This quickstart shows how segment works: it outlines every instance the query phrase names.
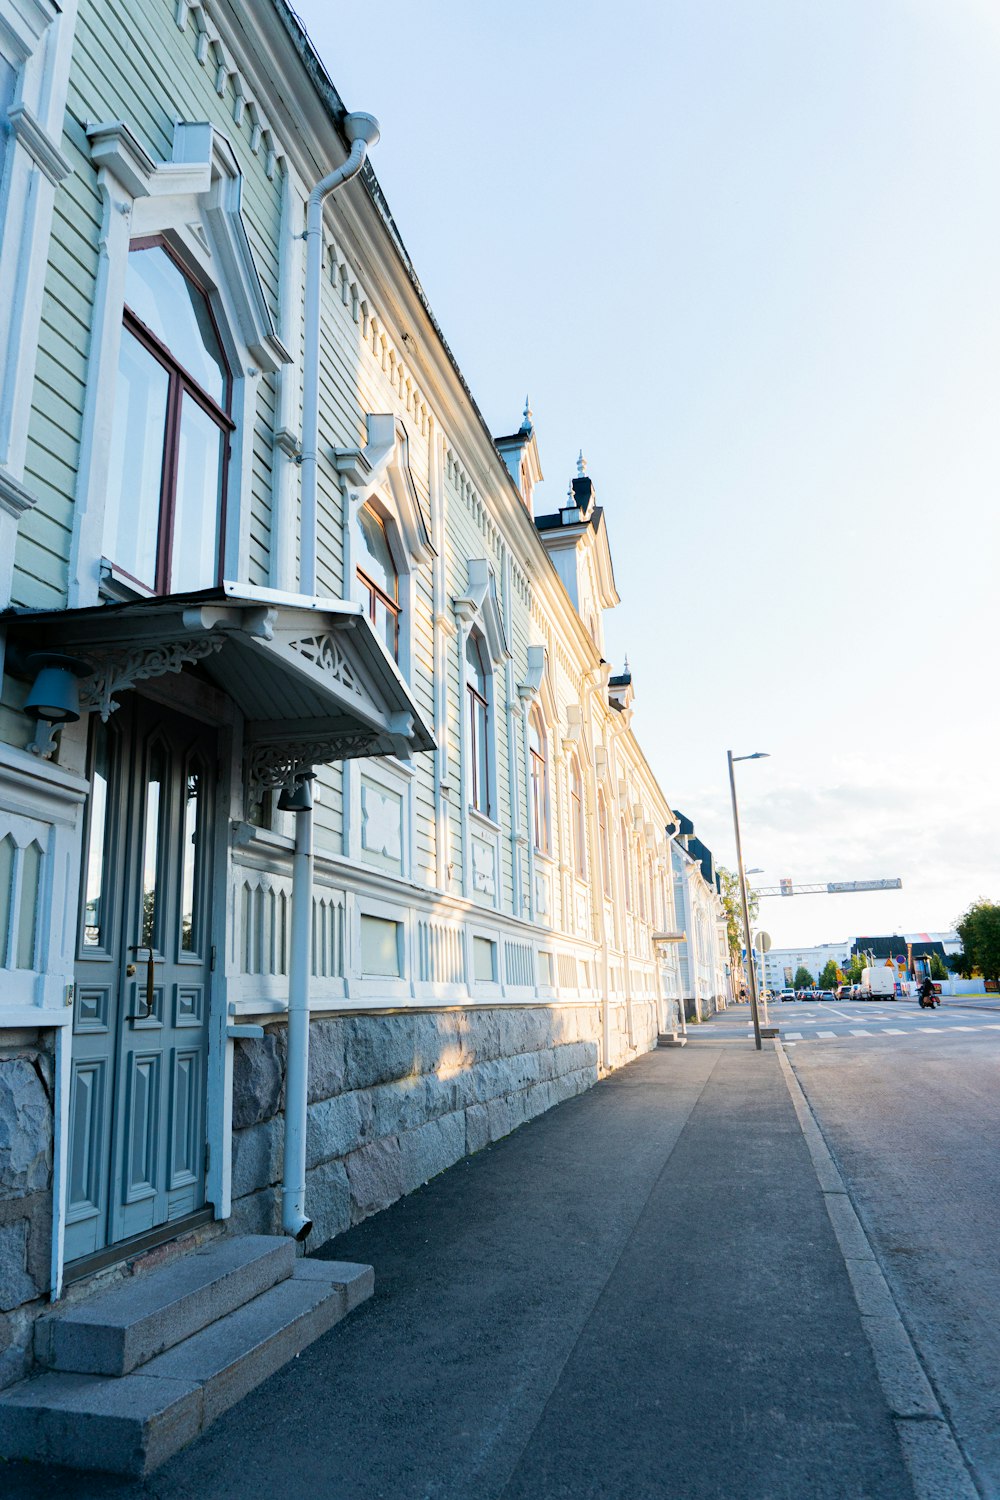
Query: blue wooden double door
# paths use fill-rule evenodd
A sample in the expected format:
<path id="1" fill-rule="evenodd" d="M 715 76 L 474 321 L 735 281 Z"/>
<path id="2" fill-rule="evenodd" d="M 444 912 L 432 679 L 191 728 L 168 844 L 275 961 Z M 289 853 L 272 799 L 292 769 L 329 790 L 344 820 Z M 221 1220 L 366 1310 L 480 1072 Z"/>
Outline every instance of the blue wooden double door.
<path id="1" fill-rule="evenodd" d="M 90 748 L 91 791 L 87 810 L 74 1009 L 65 1256 L 71 1262 L 184 1218 L 205 1205 L 208 1008 L 213 962 L 211 908 L 214 805 L 217 779 L 217 731 L 132 693 L 106 723 L 94 723 Z"/>

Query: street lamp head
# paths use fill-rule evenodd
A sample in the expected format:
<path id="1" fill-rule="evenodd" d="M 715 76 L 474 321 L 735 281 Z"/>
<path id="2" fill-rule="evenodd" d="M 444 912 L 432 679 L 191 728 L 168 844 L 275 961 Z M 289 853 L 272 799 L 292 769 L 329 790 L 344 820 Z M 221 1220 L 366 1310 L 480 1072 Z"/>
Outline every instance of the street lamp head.
<path id="1" fill-rule="evenodd" d="M 729 751 L 729 755 L 732 762 L 744 761 L 763 758 L 770 758 L 770 752 L 754 752 L 750 754 L 742 756 L 735 756 Z"/>

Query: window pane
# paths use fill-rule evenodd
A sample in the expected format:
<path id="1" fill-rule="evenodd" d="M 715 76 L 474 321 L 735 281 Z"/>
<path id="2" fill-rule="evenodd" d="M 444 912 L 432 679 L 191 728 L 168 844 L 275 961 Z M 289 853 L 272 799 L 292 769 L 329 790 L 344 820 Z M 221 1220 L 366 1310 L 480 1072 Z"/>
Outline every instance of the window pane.
<path id="1" fill-rule="evenodd" d="M 359 543 L 357 567 L 365 576 L 393 600 L 398 600 L 398 578 L 384 526 L 368 505 L 359 509 L 357 534 Z"/>
<path id="2" fill-rule="evenodd" d="M 182 860 L 181 949 L 187 952 L 200 952 L 200 913 L 198 909 L 202 866 L 204 778 L 200 772 L 194 771 L 187 775 Z"/>
<path id="3" fill-rule="evenodd" d="M 226 436 L 213 419 L 186 393 L 182 399 L 178 452 L 171 569 L 171 589 L 177 593 L 210 586 L 218 582 L 223 455 Z"/>
<path id="4" fill-rule="evenodd" d="M 165 778 L 165 757 L 161 747 L 154 747 L 151 752 L 147 784 L 143 852 L 143 886 L 140 942 L 147 947 L 157 947 L 156 909 L 160 831 L 161 795 Z"/>
<path id="5" fill-rule="evenodd" d="M 15 968 L 31 970 L 35 968 L 35 952 L 42 852 L 38 844 L 32 841 L 22 852 L 21 888 L 15 959 Z"/>
<path id="6" fill-rule="evenodd" d="M 166 371 L 127 329 L 122 330 L 115 399 L 104 528 L 104 550 L 107 557 L 136 579 L 152 588 L 156 581 L 156 557 L 169 377 Z"/>
<path id="7" fill-rule="evenodd" d="M 168 349 L 197 384 L 221 406 L 225 406 L 227 369 L 204 294 L 187 278 L 173 259 L 161 246 L 130 251 L 126 278 L 125 303 Z"/>
<path id="8" fill-rule="evenodd" d="M 107 842 L 107 802 L 110 762 L 109 730 L 104 724 L 98 723 L 95 730 L 94 754 L 89 812 L 89 833 L 83 926 L 83 944 L 85 948 L 107 947 L 110 940 L 104 894 L 105 872 L 105 854 Z"/>
<path id="9" fill-rule="evenodd" d="M 12 835 L 8 834 L 0 842 L 0 968 L 6 964 L 9 935 L 9 928 L 13 878 L 14 854 L 15 845 Z"/>
<path id="10" fill-rule="evenodd" d="M 470 633 L 467 640 L 466 653 L 468 668 L 468 681 L 483 698 L 487 698 L 487 675 L 478 638 L 475 634 Z"/>
<path id="11" fill-rule="evenodd" d="M 397 617 L 395 612 L 385 604 L 376 594 L 374 600 L 374 623 L 377 632 L 384 641 L 390 652 L 395 657 L 397 653 L 397 632 L 396 627 Z"/>
<path id="12" fill-rule="evenodd" d="M 476 732 L 476 766 L 477 770 L 476 785 L 477 796 L 475 805 L 479 811 L 489 816 L 490 810 L 487 728 L 487 711 L 485 705 L 476 701 L 475 706 Z"/>

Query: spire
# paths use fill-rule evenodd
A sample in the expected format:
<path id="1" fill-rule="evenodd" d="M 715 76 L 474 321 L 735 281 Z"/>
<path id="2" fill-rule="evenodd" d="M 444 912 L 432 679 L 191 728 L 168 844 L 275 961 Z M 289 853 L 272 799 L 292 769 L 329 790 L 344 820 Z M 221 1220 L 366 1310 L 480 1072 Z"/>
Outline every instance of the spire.
<path id="1" fill-rule="evenodd" d="M 526 395 L 522 422 L 520 430 L 527 433 L 531 431 L 533 427 L 533 416 L 530 405 L 530 397 Z"/>
<path id="2" fill-rule="evenodd" d="M 585 459 L 581 448 L 578 455 L 577 464 L 577 475 L 580 477 L 586 477 L 587 463 Z"/>

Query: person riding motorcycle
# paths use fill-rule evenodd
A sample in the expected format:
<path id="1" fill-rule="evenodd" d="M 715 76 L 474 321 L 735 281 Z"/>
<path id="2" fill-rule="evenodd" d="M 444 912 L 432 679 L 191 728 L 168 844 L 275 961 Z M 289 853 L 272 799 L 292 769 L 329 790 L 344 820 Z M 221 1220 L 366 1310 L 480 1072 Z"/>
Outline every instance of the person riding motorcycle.
<path id="1" fill-rule="evenodd" d="M 941 1003 L 935 992 L 933 983 L 929 975 L 924 977 L 919 990 L 919 1001 L 922 1008 L 931 1008 Z"/>

